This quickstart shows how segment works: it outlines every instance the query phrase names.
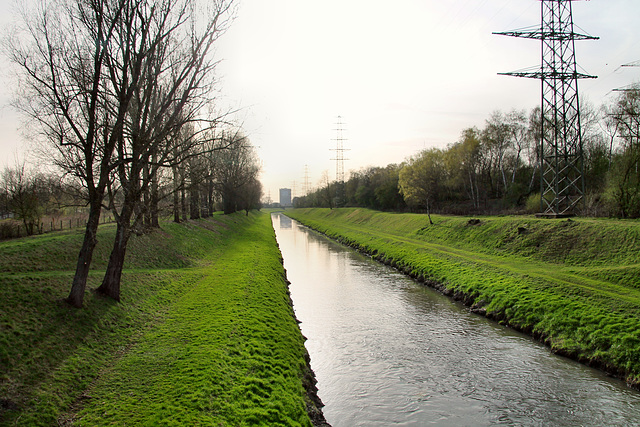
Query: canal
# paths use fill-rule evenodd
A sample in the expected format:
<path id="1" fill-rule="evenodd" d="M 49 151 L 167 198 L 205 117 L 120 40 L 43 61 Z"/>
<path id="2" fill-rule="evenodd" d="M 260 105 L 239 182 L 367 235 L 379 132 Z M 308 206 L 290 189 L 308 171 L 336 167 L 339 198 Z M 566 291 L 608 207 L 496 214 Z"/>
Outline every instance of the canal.
<path id="1" fill-rule="evenodd" d="M 640 394 L 602 373 L 551 353 L 547 348 L 525 336 L 472 313 L 468 309 L 433 290 L 417 283 L 396 271 L 318 234 L 281 214 L 273 214 L 273 223 L 289 280 L 292 299 L 316 376 L 326 419 L 332 426 L 412 426 L 435 425 L 468 426 L 498 425 L 569 426 L 640 425 Z"/>

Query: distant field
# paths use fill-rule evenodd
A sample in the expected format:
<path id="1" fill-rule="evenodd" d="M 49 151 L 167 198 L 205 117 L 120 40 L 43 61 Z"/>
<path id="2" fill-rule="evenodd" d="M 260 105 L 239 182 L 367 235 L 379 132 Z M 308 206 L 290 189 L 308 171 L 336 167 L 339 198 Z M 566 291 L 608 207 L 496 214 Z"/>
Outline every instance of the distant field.
<path id="1" fill-rule="evenodd" d="M 320 232 L 371 255 L 467 303 L 473 310 L 530 334 L 549 345 L 553 351 L 571 357 L 620 377 L 636 388 L 640 385 L 640 222 L 602 219 L 549 220 L 530 217 L 434 217 L 434 225 L 430 225 L 425 215 L 384 213 L 363 209 L 298 209 L 286 211 L 287 215 Z"/>
<path id="2" fill-rule="evenodd" d="M 121 304 L 101 298 L 88 290 L 83 310 L 71 309 L 62 300 L 67 294 L 82 237 L 80 229 L 0 242 L 0 425 L 52 425 L 69 422 L 81 425 L 238 425 L 243 422 L 267 425 L 312 425 L 307 411 L 308 400 L 303 383 L 311 381 L 302 336 L 292 313 L 279 252 L 268 213 L 246 215 L 236 214 L 178 224 L 164 223 L 161 230 L 132 238 L 123 279 Z M 107 262 L 114 226 L 101 226 L 89 288 L 97 288 Z"/>

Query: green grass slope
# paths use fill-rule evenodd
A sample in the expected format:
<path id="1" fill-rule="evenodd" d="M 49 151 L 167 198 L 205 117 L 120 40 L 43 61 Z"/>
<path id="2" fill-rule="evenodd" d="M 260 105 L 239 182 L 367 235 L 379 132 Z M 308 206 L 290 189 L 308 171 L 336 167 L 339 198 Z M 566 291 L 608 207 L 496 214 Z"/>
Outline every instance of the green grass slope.
<path id="1" fill-rule="evenodd" d="M 72 309 L 62 302 L 67 293 L 81 236 L 78 232 L 58 233 L 0 243 L 0 425 L 52 425 L 69 422 L 79 425 L 312 425 L 306 408 L 310 403 L 303 386 L 311 383 L 302 337 L 291 308 L 280 255 L 268 214 L 220 216 L 182 224 L 165 223 L 160 231 L 132 238 L 123 279 L 122 304 L 103 299 L 88 291 L 83 310 Z M 108 256 L 113 227 L 101 227 L 89 288 L 97 287 Z"/>
<path id="2" fill-rule="evenodd" d="M 424 215 L 384 213 L 361 209 L 298 209 L 286 212 L 289 216 L 329 236 L 369 254 L 469 304 L 474 310 L 532 335 L 549 345 L 555 352 L 566 355 L 624 378 L 631 386 L 638 387 L 640 379 L 640 222 L 597 219 L 548 220 L 529 217 L 481 217 L 479 223 L 463 217 L 434 217 L 435 225 L 429 225 Z"/>

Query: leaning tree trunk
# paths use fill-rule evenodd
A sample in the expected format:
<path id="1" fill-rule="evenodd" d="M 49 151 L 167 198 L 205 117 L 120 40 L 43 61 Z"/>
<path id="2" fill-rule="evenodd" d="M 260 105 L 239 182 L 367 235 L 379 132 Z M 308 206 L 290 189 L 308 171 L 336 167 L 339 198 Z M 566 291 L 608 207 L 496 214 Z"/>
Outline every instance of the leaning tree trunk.
<path id="1" fill-rule="evenodd" d="M 120 286 L 121 278 L 125 257 L 128 240 L 131 234 L 131 218 L 133 214 L 133 203 L 129 200 L 125 200 L 123 209 L 118 222 L 114 244 L 110 256 L 109 261 L 102 284 L 96 291 L 119 302 L 120 300 Z"/>
<path id="2" fill-rule="evenodd" d="M 83 243 L 78 256 L 76 271 L 74 276 L 70 293 L 66 300 L 71 305 L 78 308 L 82 307 L 93 251 L 97 243 L 97 232 L 101 210 L 101 203 L 95 202 L 90 205 L 89 217 L 86 225 Z"/>

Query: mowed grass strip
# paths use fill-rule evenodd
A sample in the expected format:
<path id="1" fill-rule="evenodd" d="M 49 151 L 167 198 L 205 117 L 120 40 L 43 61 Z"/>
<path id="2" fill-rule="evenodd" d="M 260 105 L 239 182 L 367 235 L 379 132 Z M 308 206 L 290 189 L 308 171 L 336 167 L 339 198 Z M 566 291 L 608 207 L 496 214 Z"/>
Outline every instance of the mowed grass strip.
<path id="1" fill-rule="evenodd" d="M 303 342 L 287 296 L 284 272 L 269 221 L 269 216 L 265 214 L 246 224 L 209 268 L 206 275 L 174 304 L 163 322 L 143 336 L 89 391 L 91 397 L 76 420 L 78 425 L 270 425 L 310 425 L 305 405 L 301 374 L 305 368 Z"/>
<path id="2" fill-rule="evenodd" d="M 64 304 L 73 269 L 73 258 L 67 252 L 78 253 L 80 233 L 60 233 L 0 243 L 0 260 L 8 260 L 0 274 L 0 398 L 0 425 L 52 425 L 71 422 L 85 425 L 310 425 L 302 381 L 307 372 L 303 340 L 290 306 L 280 255 L 268 214 L 218 216 L 182 224 L 164 223 L 161 231 L 133 238 L 123 278 L 122 304 L 101 298 L 88 291 L 83 310 L 75 310 Z M 89 289 L 99 286 L 114 228 L 101 227 L 94 271 L 90 278 Z"/>
<path id="3" fill-rule="evenodd" d="M 480 217 L 479 225 L 471 225 L 466 217 L 435 217 L 435 225 L 431 226 L 424 215 L 384 213 L 361 209 L 297 209 L 286 213 L 312 228 L 394 266 L 419 279 L 435 283 L 446 292 L 463 299 L 477 311 L 531 334 L 546 343 L 555 351 L 619 376 L 636 388 L 640 383 L 640 291 L 638 287 L 640 248 L 640 223 L 636 221 L 574 219 L 570 221 L 538 219 L 531 217 Z"/>

